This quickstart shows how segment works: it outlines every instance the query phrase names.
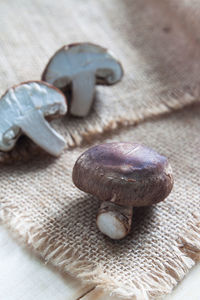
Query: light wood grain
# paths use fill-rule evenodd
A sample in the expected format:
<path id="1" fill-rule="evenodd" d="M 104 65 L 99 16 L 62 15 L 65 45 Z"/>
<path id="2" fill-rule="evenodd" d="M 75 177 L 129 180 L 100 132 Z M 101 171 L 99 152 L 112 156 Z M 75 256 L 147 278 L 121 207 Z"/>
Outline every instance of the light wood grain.
<path id="1" fill-rule="evenodd" d="M 41 260 L 28 250 L 15 241 L 8 231 L 1 225 L 0 228 L 0 299 L 7 300 L 44 300 L 42 299 L 54 300 L 118 300 L 115 296 L 106 295 L 101 291 L 91 286 L 85 286 L 78 280 L 67 274 L 63 274 L 59 273 L 53 268 L 44 264 Z M 200 286 L 199 282 L 200 274 L 200 264 L 197 264 L 185 278 L 177 287 L 172 294 L 164 298 L 163 300 L 186 300 L 190 299 L 195 300 L 200 300 Z"/>

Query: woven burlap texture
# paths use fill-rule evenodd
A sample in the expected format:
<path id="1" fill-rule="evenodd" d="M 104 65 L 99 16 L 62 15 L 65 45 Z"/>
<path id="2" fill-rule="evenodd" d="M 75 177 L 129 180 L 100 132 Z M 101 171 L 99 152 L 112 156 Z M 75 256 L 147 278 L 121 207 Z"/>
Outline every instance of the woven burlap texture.
<path id="1" fill-rule="evenodd" d="M 88 117 L 83 119 L 68 116 L 51 123 L 66 138 L 67 148 L 59 159 L 37 156 L 27 163 L 22 162 L 9 166 L 1 166 L 0 180 L 1 219 L 47 262 L 82 279 L 86 283 L 91 283 L 98 287 L 126 298 L 137 299 L 153 299 L 169 292 L 200 257 L 199 184 L 198 164 L 200 160 L 199 148 L 200 110 L 199 106 L 182 110 L 183 107 L 199 102 L 200 47 L 199 42 L 200 4 L 193 0 L 178 1 L 138 0 L 134 1 L 106 0 L 93 1 L 89 0 L 62 0 L 58 2 L 51 0 L 1 0 L 0 5 L 0 64 L 1 94 L 7 88 L 22 81 L 39 79 L 50 56 L 64 44 L 82 41 L 97 43 L 112 50 L 122 62 L 125 72 L 123 81 L 112 87 L 98 87 L 93 109 Z M 129 236 L 122 241 L 114 242 L 103 236 L 96 228 L 95 218 L 99 204 L 97 200 L 77 190 L 72 184 L 71 175 L 73 164 L 82 151 L 92 144 L 111 140 L 140 142 L 148 145 L 169 158 L 175 173 L 175 185 L 172 193 L 166 201 L 155 206 L 143 209 L 135 209 L 133 219 L 133 227 Z M 17 151 L 9 154 L 6 158 L 23 158 L 33 150 L 33 145 L 22 141 Z M 119 132 L 119 127 L 141 123 L 136 127 L 129 127 Z M 106 138 L 106 131 L 113 135 Z M 6 157 L 1 152 L 0 160 Z M 150 120 L 154 115 L 157 120 Z M 88 145 L 80 147 L 83 142 Z M 171 111 L 180 109 L 176 113 Z M 69 148 L 79 146 L 73 150 Z"/>
<path id="2" fill-rule="evenodd" d="M 141 299 L 155 298 L 169 292 L 200 257 L 200 223 L 197 214 L 200 210 L 199 187 L 199 171 L 198 164 L 200 160 L 200 141 L 199 137 L 200 127 L 200 107 L 196 107 L 175 113 L 155 121 L 146 122 L 135 128 L 124 130 L 110 138 L 105 139 L 104 142 L 113 141 L 132 141 L 146 144 L 169 158 L 174 171 L 175 185 L 173 191 L 165 201 L 155 206 L 134 210 L 132 231 L 123 241 L 113 241 L 101 234 L 97 229 L 95 222 L 95 218 L 99 205 L 98 200 L 78 190 L 73 184 L 71 178 L 71 172 L 76 159 L 86 148 L 77 148 L 72 151 L 68 150 L 57 160 L 46 158 L 46 160 L 38 158 L 27 163 L 19 163 L 13 166 L 6 166 L 1 169 L 0 182 L 2 213 L 3 221 L 22 237 L 26 243 L 42 256 L 44 260 L 80 278 L 87 283 L 92 283 L 98 287 L 126 298 Z"/>
<path id="3" fill-rule="evenodd" d="M 200 25 L 200 4 L 194 0 L 165 0 L 161 1 L 155 0 L 124 0 L 62 0 L 58 2 L 51 0 L 1 0 L 0 5 L 0 63 L 1 67 L 0 78 L 0 94 L 9 87 L 20 82 L 35 79 L 39 79 L 49 59 L 57 49 L 66 44 L 83 41 L 87 41 L 99 44 L 114 52 L 123 64 L 125 75 L 122 81 L 113 87 L 97 87 L 96 100 L 90 115 L 84 119 L 68 117 L 54 122 L 54 127 L 66 137 L 67 147 L 79 145 L 85 140 L 109 130 L 130 124 L 135 124 L 151 116 L 162 114 L 199 100 L 200 88 L 199 89 L 200 57 L 199 31 Z M 28 145 L 20 150 L 24 153 L 18 155 L 25 156 L 25 151 L 30 152 Z M 14 150 L 14 158 L 18 156 Z M 0 160 L 4 159 L 1 152 Z"/>

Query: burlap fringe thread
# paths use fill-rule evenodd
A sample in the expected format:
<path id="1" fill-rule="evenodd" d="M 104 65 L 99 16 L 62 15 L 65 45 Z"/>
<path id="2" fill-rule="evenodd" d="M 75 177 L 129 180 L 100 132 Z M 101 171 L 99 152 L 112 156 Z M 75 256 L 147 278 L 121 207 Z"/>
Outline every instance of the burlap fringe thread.
<path id="1" fill-rule="evenodd" d="M 91 143 L 91 141 L 96 139 L 103 133 L 113 132 L 120 128 L 127 126 L 136 125 L 154 117 L 161 117 L 161 116 L 181 109 L 185 107 L 196 103 L 200 103 L 200 85 L 192 88 L 190 92 L 186 92 L 181 96 L 174 95 L 174 97 L 170 97 L 170 101 L 168 101 L 167 96 L 164 100 L 160 98 L 160 102 L 156 105 L 153 105 L 155 99 L 152 99 L 152 107 L 148 107 L 148 109 L 144 109 L 140 111 L 134 112 L 134 114 L 132 110 L 126 112 L 126 118 L 119 117 L 111 121 L 105 118 L 101 118 L 97 115 L 95 120 L 91 121 L 87 119 L 81 119 L 81 126 L 76 126 L 77 119 L 74 124 L 70 119 L 70 124 L 73 124 L 67 128 L 65 132 L 65 137 L 67 145 L 66 148 L 67 149 L 73 148 L 81 145 L 85 142 Z M 26 138 L 22 138 L 17 144 L 13 150 L 9 152 L 0 152 L 0 163 L 7 164 L 11 164 L 16 161 L 26 161 L 30 160 L 33 156 L 41 155 L 46 156 L 47 154 L 43 151 L 36 145 L 30 140 Z"/>
<path id="2" fill-rule="evenodd" d="M 13 206 L 7 204 L 2 205 L 0 219 L 5 223 L 7 227 L 15 228 L 15 237 L 17 238 L 43 259 L 46 264 L 50 263 L 62 272 L 66 272 L 82 280 L 83 284 L 93 286 L 97 289 L 101 290 L 113 296 L 125 299 L 139 300 L 158 299 L 171 292 L 173 288 L 195 264 L 195 262 L 200 261 L 200 215 L 194 213 L 191 217 L 191 220 L 188 224 L 188 230 L 182 234 L 178 238 L 171 247 L 175 257 L 169 259 L 162 264 L 158 263 L 156 272 L 149 272 L 149 274 L 143 274 L 141 278 L 137 277 L 135 281 L 127 282 L 126 286 L 122 286 L 119 282 L 111 281 L 101 270 L 101 266 L 96 266 L 88 264 L 74 249 L 67 249 L 67 245 L 57 243 L 46 235 L 42 233 L 42 228 L 30 223 L 30 219 L 24 215 L 19 217 L 15 216 Z"/>
<path id="3" fill-rule="evenodd" d="M 191 93 L 185 93 L 180 97 L 170 97 L 170 103 L 167 98 L 165 100 L 161 99 L 157 106 L 153 105 L 155 99 L 152 99 L 152 107 L 149 107 L 140 111 L 134 112 L 134 114 L 132 110 L 126 112 L 126 117 L 116 119 L 109 121 L 105 118 L 97 117 L 95 121 L 91 123 L 86 119 L 82 126 L 77 130 L 73 129 L 73 130 L 68 129 L 67 136 L 67 149 L 73 148 L 77 146 L 81 146 L 85 142 L 90 142 L 95 139 L 99 137 L 103 133 L 109 133 L 118 129 L 128 126 L 137 125 L 143 122 L 155 117 L 159 117 L 181 109 L 196 103 L 200 103 L 200 85 L 193 88 Z"/>

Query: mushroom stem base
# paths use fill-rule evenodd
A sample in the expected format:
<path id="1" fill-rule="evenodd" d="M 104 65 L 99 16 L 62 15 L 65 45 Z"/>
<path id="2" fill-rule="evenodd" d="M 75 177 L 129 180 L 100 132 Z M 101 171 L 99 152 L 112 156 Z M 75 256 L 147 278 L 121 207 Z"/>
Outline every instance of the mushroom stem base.
<path id="1" fill-rule="evenodd" d="M 105 201 L 101 203 L 101 205 L 98 212 L 97 219 L 97 225 L 100 231 L 112 239 L 121 239 L 125 237 L 129 232 L 131 228 L 132 218 L 133 209 L 132 206 L 121 206 L 111 202 Z"/>

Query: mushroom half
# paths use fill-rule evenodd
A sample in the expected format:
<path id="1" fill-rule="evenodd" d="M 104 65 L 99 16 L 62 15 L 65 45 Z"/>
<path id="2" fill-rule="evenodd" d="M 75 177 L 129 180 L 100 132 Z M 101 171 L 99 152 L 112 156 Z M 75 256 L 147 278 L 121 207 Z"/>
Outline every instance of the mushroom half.
<path id="1" fill-rule="evenodd" d="M 65 46 L 58 50 L 50 60 L 44 71 L 41 79 L 64 91 L 68 91 L 71 89 L 72 98 L 71 101 L 70 113 L 75 116 L 84 117 L 89 113 L 93 101 L 95 89 L 95 84 L 110 85 L 114 84 L 122 78 L 123 74 L 122 64 L 106 49 L 94 44 L 88 43 L 78 43 Z"/>
<path id="2" fill-rule="evenodd" d="M 51 118 L 63 115 L 67 112 L 67 105 L 65 96 L 62 92 L 54 87 L 40 81 L 29 81 L 31 82 L 26 82 L 11 88 L 1 97 L 0 102 L 0 151 L 10 151 L 15 145 L 20 135 L 25 134 L 44 150 L 52 155 L 57 156 L 61 153 L 65 145 L 65 139 L 53 129 L 45 119 L 50 117 Z"/>

